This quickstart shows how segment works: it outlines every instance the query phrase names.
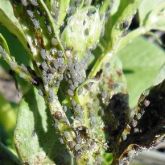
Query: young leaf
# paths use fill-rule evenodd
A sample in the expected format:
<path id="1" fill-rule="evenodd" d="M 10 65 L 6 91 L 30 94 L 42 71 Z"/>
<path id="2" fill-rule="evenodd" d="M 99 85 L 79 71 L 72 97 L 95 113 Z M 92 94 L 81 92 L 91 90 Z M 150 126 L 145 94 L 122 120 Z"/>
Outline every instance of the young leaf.
<path id="1" fill-rule="evenodd" d="M 111 50 L 117 43 L 120 39 L 122 37 L 122 33 L 127 29 L 131 21 L 134 14 L 135 14 L 138 7 L 141 1 L 142 0 L 124 0 L 126 1 L 121 0 L 117 11 L 114 15 L 110 16 L 105 26 L 105 33 L 102 42 L 104 48 L 105 46 L 105 49 Z"/>
<path id="2" fill-rule="evenodd" d="M 165 19 L 164 21 L 165 13 L 165 2 L 161 3 L 157 6 L 157 7 L 153 9 L 146 20 L 145 24 L 147 24 L 145 25 L 151 28 L 149 29 L 154 29 L 162 31 L 165 31 Z"/>
<path id="3" fill-rule="evenodd" d="M 83 8 L 77 10 L 74 15 L 69 18 L 68 21 L 67 25 L 62 34 L 62 39 L 66 48 L 73 49 L 74 54 L 78 53 L 78 56 L 81 58 L 87 50 L 92 48 L 97 44 L 101 33 L 102 27 L 102 22 L 100 18 L 99 11 L 94 7 L 91 6 Z"/>
<path id="4" fill-rule="evenodd" d="M 142 0 L 142 1 L 138 9 L 139 19 L 141 27 L 143 25 L 144 25 L 146 20 L 148 16 L 152 11 L 153 10 L 162 3 L 165 1 L 163 0 L 151 0 L 153 1 L 149 0 Z"/>

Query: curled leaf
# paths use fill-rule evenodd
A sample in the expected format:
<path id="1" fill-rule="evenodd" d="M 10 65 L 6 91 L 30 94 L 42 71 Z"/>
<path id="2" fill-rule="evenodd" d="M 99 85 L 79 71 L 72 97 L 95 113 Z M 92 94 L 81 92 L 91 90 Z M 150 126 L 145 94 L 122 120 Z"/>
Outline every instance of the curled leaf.
<path id="1" fill-rule="evenodd" d="M 73 49 L 73 52 L 76 53 L 81 57 L 84 53 L 85 51 L 94 47 L 97 43 L 99 39 L 101 33 L 102 27 L 102 21 L 101 21 L 98 9 L 94 8 L 96 7 L 91 7 L 81 8 L 83 9 L 78 9 L 75 14 L 68 19 L 68 23 L 62 34 L 62 39 L 66 48 Z"/>

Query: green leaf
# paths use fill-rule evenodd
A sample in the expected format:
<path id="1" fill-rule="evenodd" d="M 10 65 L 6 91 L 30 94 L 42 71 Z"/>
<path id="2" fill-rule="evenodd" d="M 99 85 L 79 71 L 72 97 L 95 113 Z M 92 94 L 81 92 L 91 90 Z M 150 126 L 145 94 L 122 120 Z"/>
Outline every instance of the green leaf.
<path id="1" fill-rule="evenodd" d="M 164 107 L 165 101 L 165 80 L 162 81 L 162 82 L 154 86 L 152 86 L 143 92 L 140 97 L 137 105 L 133 112 L 130 122 L 127 125 L 124 130 L 119 144 L 117 144 L 117 157 L 113 160 L 115 160 L 114 164 L 124 164 L 130 160 L 134 154 L 140 152 L 141 148 L 146 149 L 148 149 L 154 146 L 164 139 L 165 135 L 165 129 L 164 125 L 165 117 L 165 105 Z M 128 153 L 130 154 L 125 154 Z"/>
<path id="2" fill-rule="evenodd" d="M 49 112 L 45 105 L 45 103 L 42 97 L 38 94 L 36 89 L 31 89 L 24 97 L 20 105 L 19 110 L 17 124 L 15 131 L 15 142 L 18 153 L 23 162 L 25 163 L 25 162 L 31 165 L 36 164 L 51 164 L 51 165 L 56 163 L 59 164 L 70 164 L 70 156 L 65 147 L 59 141 L 60 137 L 54 130 L 53 125 L 54 125 L 52 121 L 53 121 Z"/>
<path id="3" fill-rule="evenodd" d="M 26 48 L 27 48 L 26 39 L 26 38 L 23 31 L 21 26 L 17 18 L 15 17 L 12 5 L 10 1 L 11 0 L 1 0 L 0 3 L 0 23 L 6 27 L 7 27 L 9 31 L 18 37 L 20 41 L 24 46 Z"/>
<path id="4" fill-rule="evenodd" d="M 135 105 L 142 91 L 152 85 L 154 79 L 158 73 L 160 68 L 165 61 L 165 52 L 159 48 L 159 47 L 152 43 L 148 42 L 143 38 L 142 37 L 138 37 L 118 53 L 123 63 L 123 66 L 124 70 L 128 83 L 128 90 L 130 97 L 130 102 L 131 106 Z"/>
<path id="5" fill-rule="evenodd" d="M 26 65 L 29 65 L 29 60 L 27 52 L 22 45 L 19 40 L 8 31 L 5 27 L 0 25 L 0 32 L 5 38 L 8 44 L 11 54 L 15 57 L 16 61 L 18 61 L 18 63 L 22 63 Z"/>

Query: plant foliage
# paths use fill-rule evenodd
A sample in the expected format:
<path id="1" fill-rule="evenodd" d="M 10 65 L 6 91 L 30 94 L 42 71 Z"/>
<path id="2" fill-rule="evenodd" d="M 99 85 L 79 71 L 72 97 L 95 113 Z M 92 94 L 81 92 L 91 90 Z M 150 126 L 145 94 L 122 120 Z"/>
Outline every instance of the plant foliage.
<path id="1" fill-rule="evenodd" d="M 6 104 L 16 117 L 17 122 L 14 131 L 10 133 L 11 144 L 10 145 L 0 139 L 0 161 L 4 164 L 52 165 L 57 164 L 71 165 L 75 164 L 79 165 L 110 164 L 126 164 L 132 155 L 143 147 L 149 148 L 160 139 L 164 137 L 165 129 L 165 89 L 164 70 L 163 68 L 158 76 L 159 68 L 165 63 L 165 52 L 159 47 L 140 36 L 146 34 L 153 34 L 153 30 L 165 31 L 165 4 L 164 0 L 155 1 L 142 0 L 35 0 L 0 0 L 0 49 L 1 65 L 7 70 L 12 70 L 12 75 L 18 90 L 22 92 L 22 97 L 20 101 L 14 104 L 7 102 L 4 98 L 0 99 L 2 103 L 0 110 L 0 114 Z M 137 28 L 130 30 L 135 14 L 138 19 L 139 24 Z M 157 75 L 157 81 L 153 81 Z M 1 125 L 6 125 L 4 121 Z"/>

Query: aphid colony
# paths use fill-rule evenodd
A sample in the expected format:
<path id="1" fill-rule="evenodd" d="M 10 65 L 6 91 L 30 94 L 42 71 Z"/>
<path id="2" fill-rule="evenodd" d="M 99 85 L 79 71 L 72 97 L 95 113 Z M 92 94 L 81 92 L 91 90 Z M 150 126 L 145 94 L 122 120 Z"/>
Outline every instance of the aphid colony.
<path id="1" fill-rule="evenodd" d="M 61 81 L 67 83 L 66 88 L 65 94 L 69 96 L 70 105 L 71 105 L 72 116 L 70 125 L 68 125 L 65 115 L 62 111 L 66 112 L 68 107 L 63 105 L 61 109 L 56 109 L 52 115 L 55 121 L 54 126 L 58 130 L 61 123 L 70 129 L 60 132 L 62 136 L 61 135 L 60 142 L 63 143 L 67 143 L 70 149 L 74 151 L 77 155 L 81 154 L 85 151 L 90 149 L 92 153 L 99 152 L 99 147 L 106 142 L 102 141 L 102 135 L 97 136 L 97 132 L 93 130 L 97 127 L 94 125 L 98 124 L 97 130 L 102 130 L 104 125 L 99 119 L 97 119 L 94 111 L 93 106 L 90 105 L 90 109 L 87 105 L 86 108 L 87 110 L 92 112 L 89 113 L 90 122 L 91 132 L 89 132 L 89 128 L 86 127 L 84 123 L 85 118 L 84 111 L 85 108 L 77 101 L 75 97 L 75 92 L 78 87 L 86 80 L 86 71 L 89 60 L 88 55 L 82 56 L 80 52 L 72 49 L 72 45 L 66 44 L 64 52 L 59 49 L 59 43 L 57 39 L 53 33 L 53 28 L 47 19 L 46 12 L 42 12 L 40 9 L 40 4 L 36 1 L 30 1 L 22 0 L 26 13 L 30 21 L 35 32 L 34 40 L 33 43 L 37 50 L 40 59 L 37 64 L 39 70 L 42 78 L 41 82 L 44 87 L 47 91 L 43 88 L 39 89 L 39 94 L 45 96 L 46 95 L 47 102 L 52 105 L 58 101 L 57 92 L 60 85 Z M 83 38 L 87 38 L 89 45 L 84 46 L 88 49 L 93 49 L 97 42 L 93 38 L 93 28 L 96 30 L 96 38 L 99 38 L 101 31 L 101 27 L 98 23 L 99 21 L 101 25 L 100 17 L 97 9 L 92 7 L 90 8 L 86 8 L 83 12 L 84 16 L 81 22 L 83 29 L 81 29 L 83 32 Z M 69 23 L 77 22 L 81 16 L 77 13 L 75 17 L 73 16 Z M 75 34 L 69 32 L 73 28 L 69 28 L 67 32 L 71 35 L 69 39 L 74 36 L 76 36 L 79 32 L 78 28 L 76 35 Z M 44 37 L 45 31 L 48 35 L 48 42 L 44 44 Z M 73 139 L 69 130 L 73 130 L 76 135 Z M 92 27 L 93 21 L 97 22 L 98 28 Z M 92 82 L 86 85 L 87 90 L 91 89 Z M 54 13 L 53 18 L 57 19 L 59 13 Z M 81 94 L 83 87 L 78 90 L 78 94 L 82 95 Z M 56 9 L 60 6 L 58 3 L 54 5 Z M 34 77 L 35 83 L 40 78 Z M 93 139 L 99 139 L 101 142 L 97 142 Z M 102 94 L 103 98 L 109 97 Z M 43 16 L 41 21 L 41 15 Z M 83 39 L 85 43 L 86 39 Z M 100 77 L 101 74 L 96 77 Z M 96 107 L 98 112 L 98 107 Z M 69 26 L 72 27 L 72 24 Z"/>
<path id="2" fill-rule="evenodd" d="M 29 5 L 30 2 L 31 5 L 38 6 L 38 4 L 37 0 L 21 0 L 22 5 L 26 6 Z"/>
<path id="3" fill-rule="evenodd" d="M 39 66 L 40 71 L 41 69 L 42 75 L 43 85 L 48 87 L 48 101 L 51 102 L 55 99 L 55 91 L 52 89 L 55 87 L 59 87 L 60 83 L 63 79 L 63 73 L 65 70 L 64 76 L 65 80 L 68 84 L 68 88 L 67 92 L 70 97 L 73 97 L 75 89 L 85 80 L 86 76 L 86 71 L 85 73 L 86 65 L 86 61 L 84 60 L 78 61 L 78 59 L 77 58 L 72 56 L 70 50 L 66 50 L 66 56 L 70 55 L 67 60 L 67 64 L 66 64 L 64 59 L 64 55 L 62 51 L 57 49 L 58 45 L 59 44 L 56 38 L 55 37 L 51 37 L 50 42 L 51 47 L 48 51 L 46 48 L 43 48 L 43 44 L 41 44 L 38 40 L 36 46 L 38 47 L 40 56 L 41 56 L 41 63 Z M 28 1 L 24 1 L 23 4 L 27 9 L 26 10 L 27 14 L 29 17 L 33 25 L 35 30 L 40 33 L 42 33 L 41 28 L 40 22 L 37 18 L 40 14 L 39 7 L 35 12 L 29 5 L 36 5 L 35 1 L 32 3 L 28 3 Z M 71 98 L 71 102 L 74 112 L 75 119 L 79 120 L 83 117 L 83 112 L 82 107 Z M 45 19 L 45 24 L 49 33 L 53 30 L 51 28 Z M 54 114 L 54 117 L 59 120 L 60 112 Z M 43 95 L 43 92 L 40 88 L 39 93 L 39 94 Z M 59 6 L 55 4 L 53 4 L 57 7 Z"/>
<path id="4" fill-rule="evenodd" d="M 40 9 L 39 7 L 34 10 L 34 9 L 31 5 L 36 6 L 34 7 L 39 6 L 38 2 L 35 0 L 28 1 L 22 0 L 22 4 L 25 6 L 27 14 L 29 17 L 34 27 L 34 29 L 36 32 L 36 38 L 34 38 L 34 42 L 39 52 L 38 53 L 41 57 L 41 64 L 37 64 L 42 73 L 42 77 L 44 85 L 51 87 L 56 86 L 58 87 L 60 82 L 63 78 L 62 74 L 65 69 L 65 62 L 63 57 L 63 53 L 62 51 L 55 48 L 57 45 L 58 47 L 58 42 L 57 40 L 52 33 L 52 29 L 49 24 L 47 19 L 46 18 L 48 17 L 43 17 L 44 19 L 44 24 L 42 23 L 41 25 L 40 22 L 42 20 L 39 19 L 41 14 Z M 49 44 L 51 48 L 49 49 L 45 48 L 46 45 L 45 45 L 43 37 L 43 30 L 47 30 L 45 31 L 48 32 L 50 40 Z M 50 91 L 49 93 L 52 95 L 52 94 Z"/>
<path id="5" fill-rule="evenodd" d="M 84 117 L 83 113 L 84 113 L 82 106 L 78 103 L 74 96 L 75 94 L 75 92 L 78 86 L 85 81 L 86 77 L 86 65 L 84 62 L 84 60 L 78 61 L 79 60 L 75 57 L 73 57 L 70 50 L 67 50 L 66 53 L 68 63 L 67 63 L 65 72 L 64 73 L 64 77 L 63 81 L 64 81 L 66 85 L 64 86 L 66 87 L 65 94 L 69 96 L 69 100 L 71 105 L 70 109 L 73 115 L 72 118 L 73 123 L 71 125 L 73 129 L 75 129 L 79 126 L 82 126 L 84 123 Z M 66 107 L 65 109 L 67 109 Z"/>
<path id="6" fill-rule="evenodd" d="M 65 81 L 67 81 L 69 85 L 68 93 L 71 97 L 72 96 L 74 95 L 74 91 L 83 81 L 84 83 L 84 81 L 86 77 L 86 73 L 85 69 L 86 65 L 83 60 L 80 63 L 76 57 L 72 58 L 74 59 L 68 59 L 68 65 L 66 70 L 65 73 L 64 77 Z"/>
<path id="7" fill-rule="evenodd" d="M 41 64 L 40 68 L 42 71 L 44 84 L 47 85 L 48 83 L 51 87 L 52 86 L 54 85 L 59 86 L 59 83 L 63 78 L 61 74 L 65 69 L 65 63 L 64 59 L 61 55 L 61 51 L 57 51 L 57 57 L 55 58 L 51 57 L 47 52 L 47 51 L 42 49 L 41 52 L 41 57 L 43 58 L 43 62 Z M 55 81 L 53 80 L 56 80 L 56 83 Z M 53 49 L 55 49 L 54 47 Z M 53 83 L 55 82 L 55 84 Z"/>

